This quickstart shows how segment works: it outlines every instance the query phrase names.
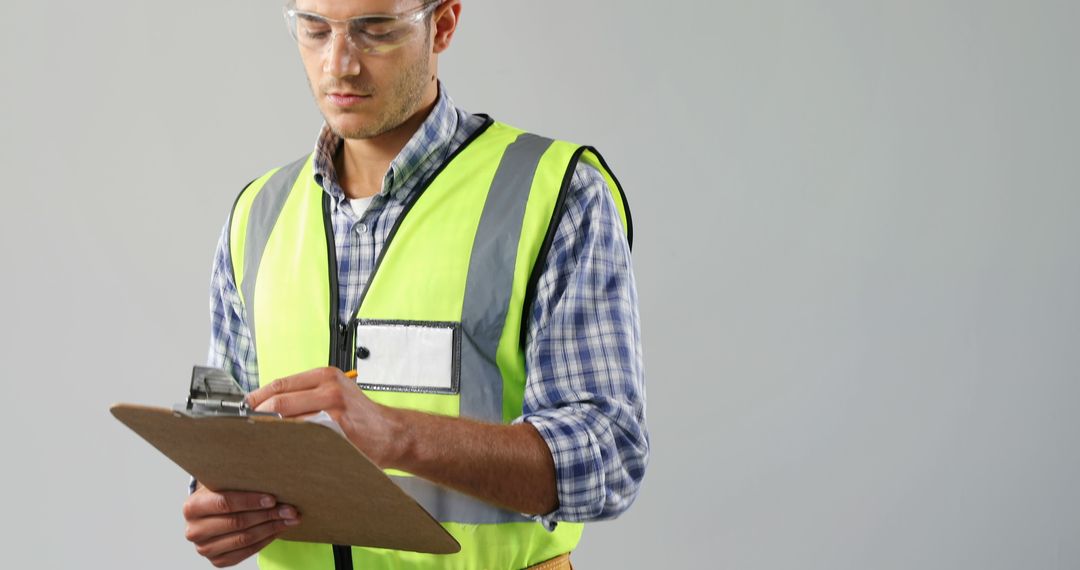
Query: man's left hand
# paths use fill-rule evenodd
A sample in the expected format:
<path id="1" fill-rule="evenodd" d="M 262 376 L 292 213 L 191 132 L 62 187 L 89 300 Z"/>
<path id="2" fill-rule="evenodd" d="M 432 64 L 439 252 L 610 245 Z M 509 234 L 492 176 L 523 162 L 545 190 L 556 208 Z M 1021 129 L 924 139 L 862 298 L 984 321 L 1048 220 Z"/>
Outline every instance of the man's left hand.
<path id="1" fill-rule="evenodd" d="M 324 410 L 340 425 L 349 440 L 360 449 L 374 462 L 381 467 L 391 467 L 399 455 L 395 444 L 401 441 L 395 434 L 396 418 L 394 409 L 372 402 L 357 385 L 355 380 L 346 377 L 339 368 L 327 367 L 307 371 L 297 375 L 281 378 L 247 395 L 247 402 L 258 412 L 275 412 L 287 418 L 305 418 Z"/>

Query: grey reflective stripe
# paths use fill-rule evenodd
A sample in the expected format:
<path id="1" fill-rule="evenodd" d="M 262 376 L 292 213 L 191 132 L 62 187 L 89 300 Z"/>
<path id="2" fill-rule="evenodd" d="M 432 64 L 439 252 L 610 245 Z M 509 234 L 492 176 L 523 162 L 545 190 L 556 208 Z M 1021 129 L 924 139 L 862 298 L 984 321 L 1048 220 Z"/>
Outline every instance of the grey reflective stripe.
<path id="1" fill-rule="evenodd" d="M 521 522 L 534 522 L 531 518 L 493 506 L 471 497 L 439 486 L 419 477 L 391 476 L 392 480 L 440 522 L 454 522 L 466 524 L 495 524 Z"/>
<path id="2" fill-rule="evenodd" d="M 244 249 L 244 275 L 242 283 L 238 284 L 243 294 L 246 324 L 251 335 L 257 353 L 255 317 L 255 288 L 260 264 L 271 233 L 299 174 L 309 157 L 304 157 L 281 168 L 269 178 L 253 201 L 249 212 Z"/>
<path id="3" fill-rule="evenodd" d="M 502 424 L 502 375 L 495 361 L 495 357 L 508 310 L 520 237 L 527 203 L 539 160 L 554 141 L 531 134 L 522 134 L 505 150 L 488 193 L 475 236 L 469 264 L 462 310 L 462 329 L 459 415 Z M 529 518 L 439 486 L 420 478 L 395 476 L 391 478 L 439 521 L 469 524 L 490 524 L 532 522 Z"/>
<path id="4" fill-rule="evenodd" d="M 519 136 L 505 151 L 492 182 L 477 229 L 471 254 L 462 309 L 463 340 L 462 345 L 460 415 L 500 423 L 502 419 L 502 377 L 495 360 L 500 337 L 505 322 L 512 290 L 518 248 L 526 206 L 537 167 L 543 154 L 554 141 L 527 133 Z"/>

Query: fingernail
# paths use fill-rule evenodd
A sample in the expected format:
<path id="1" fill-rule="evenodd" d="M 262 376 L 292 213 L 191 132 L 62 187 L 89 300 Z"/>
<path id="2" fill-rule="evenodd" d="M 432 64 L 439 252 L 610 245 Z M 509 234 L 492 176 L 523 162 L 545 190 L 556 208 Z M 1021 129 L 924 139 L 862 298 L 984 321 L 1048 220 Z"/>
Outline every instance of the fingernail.
<path id="1" fill-rule="evenodd" d="M 291 519 L 296 517 L 295 512 L 292 508 L 288 507 L 283 507 L 279 509 L 278 513 L 282 518 L 287 519 Z"/>
<path id="2" fill-rule="evenodd" d="M 299 524 L 299 519 L 290 518 L 283 521 L 286 526 L 294 526 L 298 524 Z"/>
<path id="3" fill-rule="evenodd" d="M 264 507 L 268 508 L 274 506 L 275 502 L 274 498 L 270 496 L 263 496 L 260 501 L 260 504 Z"/>

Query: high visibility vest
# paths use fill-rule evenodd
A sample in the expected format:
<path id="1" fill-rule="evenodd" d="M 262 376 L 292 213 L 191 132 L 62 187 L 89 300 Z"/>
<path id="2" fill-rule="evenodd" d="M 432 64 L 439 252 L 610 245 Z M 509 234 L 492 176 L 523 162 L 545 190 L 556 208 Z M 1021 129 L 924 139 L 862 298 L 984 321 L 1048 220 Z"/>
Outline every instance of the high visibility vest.
<path id="1" fill-rule="evenodd" d="M 549 248 L 575 167 L 581 160 L 597 168 L 605 178 L 628 234 L 632 231 L 628 207 L 619 184 L 595 149 L 532 135 L 489 119 L 437 172 L 411 195 L 383 248 L 354 318 L 339 322 L 337 271 L 329 195 L 313 180 L 311 155 L 264 175 L 246 187 L 236 201 L 230 221 L 229 246 L 233 271 L 256 350 L 260 384 L 317 367 L 353 368 L 366 354 L 364 331 L 372 326 L 441 327 L 453 340 L 448 357 L 453 383 L 432 388 L 382 386 L 365 389 L 366 396 L 383 405 L 506 424 L 521 415 L 526 376 L 524 345 L 527 316 L 543 262 Z M 259 553 L 259 566 L 265 570 L 409 568 L 519 569 L 573 550 L 584 525 L 560 522 L 552 533 L 533 520 L 394 469 L 386 473 L 436 518 L 462 544 L 460 553 L 445 555 L 276 540 Z"/>

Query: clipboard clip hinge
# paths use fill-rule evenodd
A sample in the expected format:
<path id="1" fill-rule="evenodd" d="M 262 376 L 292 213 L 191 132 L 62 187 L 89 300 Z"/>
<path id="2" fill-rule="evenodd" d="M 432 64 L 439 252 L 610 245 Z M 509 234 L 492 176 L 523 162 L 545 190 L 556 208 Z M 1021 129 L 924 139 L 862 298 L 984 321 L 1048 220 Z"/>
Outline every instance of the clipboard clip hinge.
<path id="1" fill-rule="evenodd" d="M 282 418 L 280 414 L 269 412 L 257 412 L 250 408 L 245 399 L 246 394 L 241 386 L 229 372 L 219 368 L 195 366 L 193 368 L 189 395 L 185 404 L 174 405 L 174 411 L 190 417 L 209 417 L 213 416 L 236 417 L 263 416 Z"/>

